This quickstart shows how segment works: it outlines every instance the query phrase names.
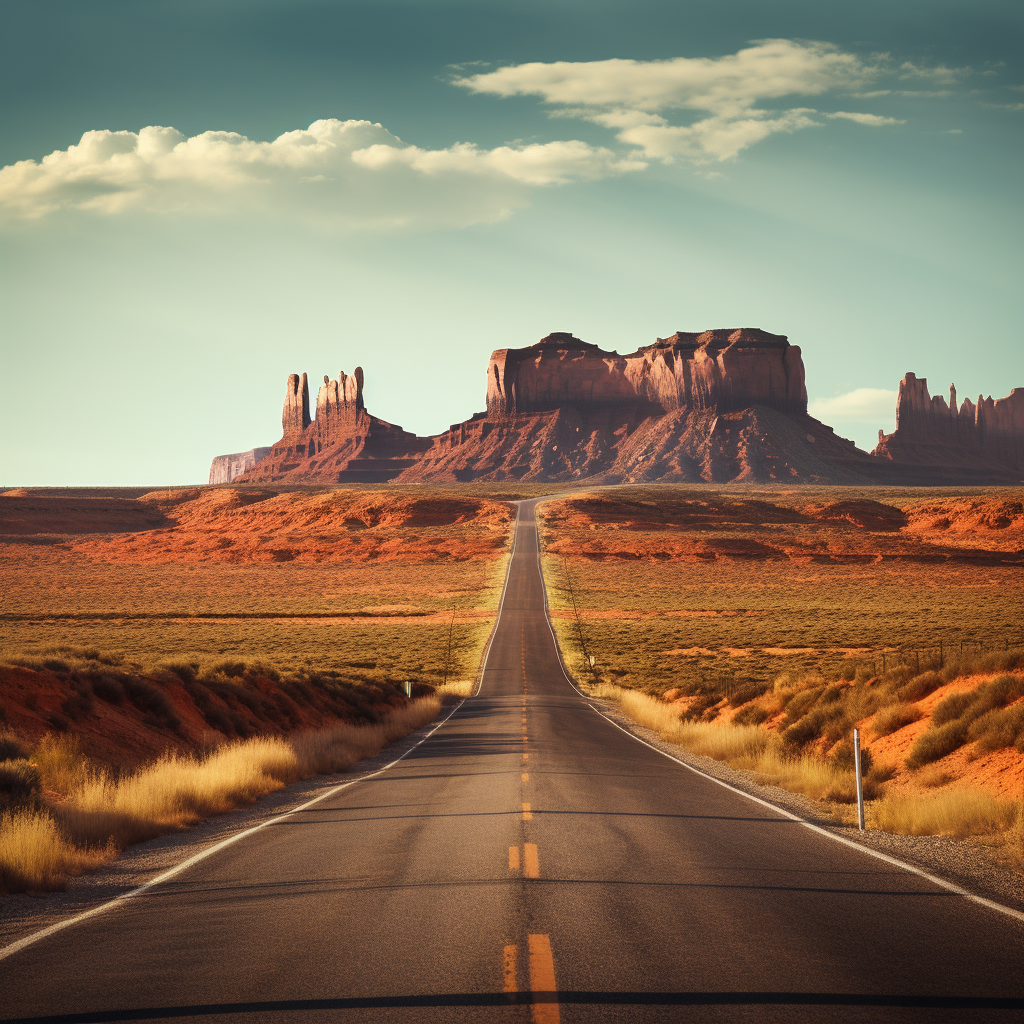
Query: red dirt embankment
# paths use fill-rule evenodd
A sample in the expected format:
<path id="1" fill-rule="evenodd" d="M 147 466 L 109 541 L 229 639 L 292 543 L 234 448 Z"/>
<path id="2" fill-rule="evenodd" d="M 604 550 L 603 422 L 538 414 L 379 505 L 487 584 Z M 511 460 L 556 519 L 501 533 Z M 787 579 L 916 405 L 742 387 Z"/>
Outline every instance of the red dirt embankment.
<path id="1" fill-rule="evenodd" d="M 76 736 L 86 757 L 118 769 L 139 767 L 170 751 L 197 753 L 228 740 L 258 735 L 279 735 L 346 722 L 360 724 L 378 721 L 385 711 L 409 703 L 397 684 L 336 679 L 281 679 L 273 669 L 248 668 L 227 663 L 218 670 L 198 675 L 186 665 L 144 671 L 81 657 L 66 661 L 55 654 L 30 668 L 14 664 L 0 665 L 0 723 L 33 745 L 47 733 L 66 733 Z M 419 696 L 430 690 L 417 684 L 413 691 Z"/>
<path id="2" fill-rule="evenodd" d="M 69 543 L 73 551 L 95 558 L 135 564 L 170 562 L 219 562 L 224 563 L 302 561 L 333 562 L 491 558 L 500 554 L 513 516 L 509 504 L 475 497 L 400 494 L 368 491 L 288 491 L 200 487 L 147 493 L 137 498 L 65 497 L 20 490 L 0 495 L 0 541 L 14 542 L 23 537 Z"/>
<path id="3" fill-rule="evenodd" d="M 603 559 L 712 560 L 722 558 L 857 561 L 889 560 L 993 562 L 1003 564 L 1024 564 L 1024 502 L 999 496 L 937 498 L 894 505 L 866 498 L 807 503 L 796 492 L 765 499 L 745 499 L 711 493 L 705 498 L 669 498 L 661 494 L 646 500 L 641 488 L 634 499 L 585 494 L 546 504 L 543 515 L 552 534 L 545 549 L 551 554 Z"/>

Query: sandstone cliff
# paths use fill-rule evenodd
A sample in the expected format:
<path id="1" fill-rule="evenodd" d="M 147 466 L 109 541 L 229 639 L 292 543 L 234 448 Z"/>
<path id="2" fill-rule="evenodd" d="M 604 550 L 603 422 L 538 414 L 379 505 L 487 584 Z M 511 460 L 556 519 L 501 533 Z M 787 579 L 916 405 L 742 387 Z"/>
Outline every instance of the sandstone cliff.
<path id="1" fill-rule="evenodd" d="M 228 484 L 252 468 L 270 453 L 272 449 L 268 447 L 258 447 L 245 452 L 215 457 L 212 463 L 208 483 L 212 485 Z"/>
<path id="2" fill-rule="evenodd" d="M 738 329 L 676 334 L 624 356 L 602 350 L 567 333 L 554 333 L 529 348 L 498 350 L 492 354 L 488 372 L 487 415 L 494 418 L 551 410 L 568 405 L 590 408 L 602 407 L 647 406 L 651 412 L 685 409 L 733 412 L 759 404 L 797 415 L 806 414 L 807 399 L 800 348 L 790 345 L 787 338 L 755 329 Z"/>
<path id="3" fill-rule="evenodd" d="M 260 461 L 238 479 L 246 483 L 291 482 L 347 483 L 378 483 L 392 479 L 413 464 L 412 460 L 430 444 L 429 439 L 421 439 L 397 426 L 370 415 L 365 408 L 363 396 L 364 374 L 360 366 L 349 376 L 342 370 L 335 381 L 324 375 L 324 384 L 318 389 L 315 420 L 309 418 L 309 394 L 306 374 L 289 376 L 282 415 L 283 436 Z"/>
<path id="4" fill-rule="evenodd" d="M 888 436 L 879 431 L 879 442 L 872 455 L 914 467 L 914 474 L 928 473 L 984 482 L 1019 482 L 1024 476 L 1024 388 L 1014 388 L 1008 397 L 995 400 L 979 395 L 977 405 L 966 398 L 958 408 L 955 384 L 951 385 L 949 403 L 942 395 L 930 396 L 926 378 L 917 378 L 914 373 L 907 373 L 900 383 L 897 405 L 896 430 Z"/>
<path id="5" fill-rule="evenodd" d="M 287 383 L 280 441 L 236 479 L 241 482 L 350 483 L 593 479 L 608 482 L 666 481 L 919 484 L 1019 482 L 1024 473 L 1024 389 L 1015 389 L 1007 399 L 957 403 L 929 397 L 926 382 L 908 374 L 900 388 L 897 430 L 870 455 L 808 415 L 802 352 L 785 337 L 751 328 L 676 333 L 623 356 L 562 332 L 550 334 L 531 347 L 495 350 L 487 367 L 487 409 L 437 435 L 424 439 L 371 415 L 365 408 L 363 370 L 323 380 L 311 419 L 307 375 L 291 374 Z"/>

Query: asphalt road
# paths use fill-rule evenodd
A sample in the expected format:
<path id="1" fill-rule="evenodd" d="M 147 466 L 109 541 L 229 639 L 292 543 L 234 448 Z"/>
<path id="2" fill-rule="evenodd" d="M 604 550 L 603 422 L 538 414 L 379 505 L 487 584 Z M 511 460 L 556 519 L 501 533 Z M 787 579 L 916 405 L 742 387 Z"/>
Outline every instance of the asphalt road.
<path id="1" fill-rule="evenodd" d="M 478 697 L 464 703 L 443 726 L 393 768 L 204 859 L 174 879 L 81 924 L 58 932 L 0 961 L 0 1017 L 41 1022 L 183 1019 L 295 1021 L 804 1021 L 1021 1021 L 1024 1008 L 1024 925 L 820 834 L 673 762 L 596 714 L 563 676 L 545 614 L 532 503 L 524 503 L 504 599 Z"/>

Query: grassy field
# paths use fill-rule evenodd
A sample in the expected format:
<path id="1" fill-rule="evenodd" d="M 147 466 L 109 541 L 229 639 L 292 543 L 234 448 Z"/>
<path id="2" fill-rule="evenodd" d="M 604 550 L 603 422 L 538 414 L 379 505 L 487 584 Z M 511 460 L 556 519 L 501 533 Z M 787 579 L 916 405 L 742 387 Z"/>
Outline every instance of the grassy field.
<path id="1" fill-rule="evenodd" d="M 556 623 L 568 637 L 567 618 L 579 645 L 570 591 L 574 594 L 588 651 L 607 680 L 653 692 L 700 683 L 728 688 L 772 680 L 783 672 L 836 674 L 850 659 L 878 669 L 902 660 L 914 666 L 937 654 L 941 642 L 944 654 L 1010 647 L 1024 643 L 1024 517 L 1003 527 L 985 527 L 1004 506 L 1020 507 L 1001 490 L 970 496 L 875 489 L 869 496 L 846 488 L 789 490 L 744 489 L 722 492 L 668 486 L 620 489 L 542 505 L 545 573 Z M 965 504 L 976 505 L 958 526 L 955 511 Z M 944 519 L 951 522 L 945 529 L 927 527 Z"/>
<path id="2" fill-rule="evenodd" d="M 511 521 L 510 507 L 485 497 L 472 499 L 417 489 L 382 491 L 325 489 L 278 492 L 192 489 L 126 498 L 52 494 L 0 495 L 0 530 L 18 530 L 0 537 L 0 569 L 7 585 L 0 623 L 0 655 L 37 654 L 56 647 L 95 648 L 147 665 L 169 657 L 202 662 L 230 657 L 293 666 L 374 668 L 387 677 L 431 682 L 474 678 L 503 581 Z M 157 524 L 152 530 L 133 528 L 144 515 Z"/>
<path id="3" fill-rule="evenodd" d="M 1005 864 L 1024 866 L 1024 510 L 1017 491 L 862 491 L 848 488 L 784 490 L 761 488 L 704 489 L 664 486 L 599 490 L 542 505 L 543 566 L 554 623 L 569 668 L 596 696 L 615 700 L 633 719 L 680 745 L 817 800 L 839 820 L 849 822 L 853 813 L 852 730 L 859 723 L 865 750 L 869 826 L 916 834 L 972 835 L 996 850 Z"/>

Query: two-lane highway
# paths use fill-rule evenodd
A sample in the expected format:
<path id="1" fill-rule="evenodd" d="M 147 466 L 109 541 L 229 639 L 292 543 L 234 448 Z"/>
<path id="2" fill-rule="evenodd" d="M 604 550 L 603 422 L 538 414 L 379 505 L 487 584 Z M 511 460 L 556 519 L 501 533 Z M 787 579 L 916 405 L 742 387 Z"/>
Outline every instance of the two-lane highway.
<path id="1" fill-rule="evenodd" d="M 514 555 L 479 694 L 396 765 L 215 853 L 167 882 L 0 960 L 0 1009 L 3 1019 L 57 1022 L 194 1018 L 283 1021 L 530 1021 L 719 1020 L 1018 1021 L 1024 1008 L 1024 924 L 828 837 L 675 763 L 599 716 L 565 678 L 546 617 L 533 502 L 522 503 Z"/>

